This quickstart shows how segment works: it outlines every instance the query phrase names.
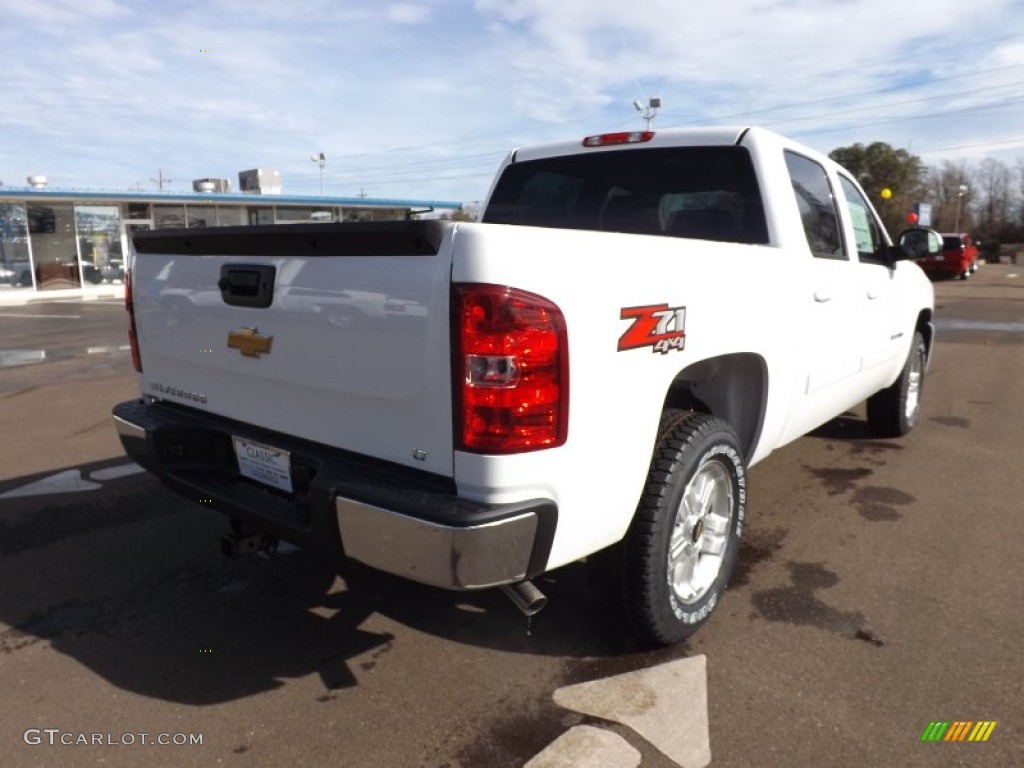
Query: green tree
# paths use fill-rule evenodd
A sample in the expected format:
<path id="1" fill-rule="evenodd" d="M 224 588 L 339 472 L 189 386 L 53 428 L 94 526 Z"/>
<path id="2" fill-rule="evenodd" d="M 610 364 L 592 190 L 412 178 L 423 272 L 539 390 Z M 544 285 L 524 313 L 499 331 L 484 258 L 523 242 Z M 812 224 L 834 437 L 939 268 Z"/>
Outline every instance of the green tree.
<path id="1" fill-rule="evenodd" d="M 926 169 L 920 158 L 903 149 L 897 149 L 884 142 L 874 142 L 866 146 L 860 143 L 835 149 L 828 156 L 843 166 L 855 177 L 867 194 L 881 217 L 886 228 L 894 235 L 906 227 L 906 215 L 913 210 L 914 203 L 924 201 Z M 891 196 L 887 198 L 881 193 L 886 189 L 890 190 Z"/>

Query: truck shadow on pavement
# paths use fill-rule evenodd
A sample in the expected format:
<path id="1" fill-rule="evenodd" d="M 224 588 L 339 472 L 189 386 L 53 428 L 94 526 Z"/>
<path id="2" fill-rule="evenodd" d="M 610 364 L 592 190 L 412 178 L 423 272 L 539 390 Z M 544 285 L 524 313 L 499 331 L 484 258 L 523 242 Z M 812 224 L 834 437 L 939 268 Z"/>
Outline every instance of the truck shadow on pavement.
<path id="1" fill-rule="evenodd" d="M 501 592 L 457 593 L 422 586 L 363 568 L 339 570 L 336 564 L 288 547 L 272 559 L 253 557 L 233 562 L 220 556 L 218 541 L 226 525 L 221 515 L 176 497 L 147 475 L 139 474 L 102 483 L 102 488 L 0 500 L 0 584 L 0 664 L 10 666 L 38 651 L 65 654 L 115 686 L 146 696 L 191 705 L 206 705 L 243 698 L 286 685 L 288 680 L 318 674 L 326 693 L 358 685 L 356 673 L 381 662 L 395 643 L 414 642 L 419 631 L 453 643 L 507 652 L 584 658 L 621 656 L 624 650 L 610 631 L 601 606 L 588 599 L 587 571 L 581 564 L 562 569 L 537 581 L 551 601 L 529 624 Z M 78 468 L 86 479 L 110 462 Z M 622 672 L 649 662 L 625 657 Z M 3 482 L 0 493 L 36 479 Z M 415 631 L 388 631 L 389 625 L 375 615 Z"/>

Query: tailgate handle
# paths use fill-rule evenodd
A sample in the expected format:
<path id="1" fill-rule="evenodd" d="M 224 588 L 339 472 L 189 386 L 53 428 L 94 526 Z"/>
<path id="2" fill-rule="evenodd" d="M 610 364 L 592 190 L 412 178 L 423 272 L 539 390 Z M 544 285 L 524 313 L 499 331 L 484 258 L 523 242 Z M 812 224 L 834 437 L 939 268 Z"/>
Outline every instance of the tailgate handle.
<path id="1" fill-rule="evenodd" d="M 221 266 L 220 277 L 217 284 L 224 303 L 233 306 L 256 308 L 266 308 L 272 305 L 276 267 L 269 265 L 254 265 L 232 264 Z"/>

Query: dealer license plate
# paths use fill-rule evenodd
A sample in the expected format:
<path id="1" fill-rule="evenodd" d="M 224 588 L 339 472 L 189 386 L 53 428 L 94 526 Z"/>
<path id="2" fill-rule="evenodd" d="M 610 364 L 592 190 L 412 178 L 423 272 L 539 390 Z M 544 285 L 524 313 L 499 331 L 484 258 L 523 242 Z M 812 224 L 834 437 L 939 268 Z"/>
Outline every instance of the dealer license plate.
<path id="1" fill-rule="evenodd" d="M 293 489 L 290 465 L 290 455 L 287 451 L 255 441 L 233 435 L 233 442 L 239 470 L 241 475 L 266 485 L 291 493 Z"/>

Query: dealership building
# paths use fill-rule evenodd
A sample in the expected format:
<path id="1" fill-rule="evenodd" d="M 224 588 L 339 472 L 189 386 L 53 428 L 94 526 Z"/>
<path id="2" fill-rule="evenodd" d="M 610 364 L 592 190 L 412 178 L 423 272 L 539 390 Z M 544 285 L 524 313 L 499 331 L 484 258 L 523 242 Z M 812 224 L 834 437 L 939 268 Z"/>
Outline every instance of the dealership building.
<path id="1" fill-rule="evenodd" d="M 231 194 L 224 179 L 204 179 L 193 182 L 193 193 L 75 191 L 50 189 L 37 177 L 28 178 L 35 185 L 23 188 L 0 187 L 0 292 L 8 294 L 72 289 L 85 292 L 93 286 L 123 282 L 125 258 L 133 232 L 150 229 L 328 222 L 404 220 L 430 212 L 461 209 L 460 202 L 280 195 L 275 172 L 250 171 L 239 175 L 241 186 L 253 190 Z"/>

